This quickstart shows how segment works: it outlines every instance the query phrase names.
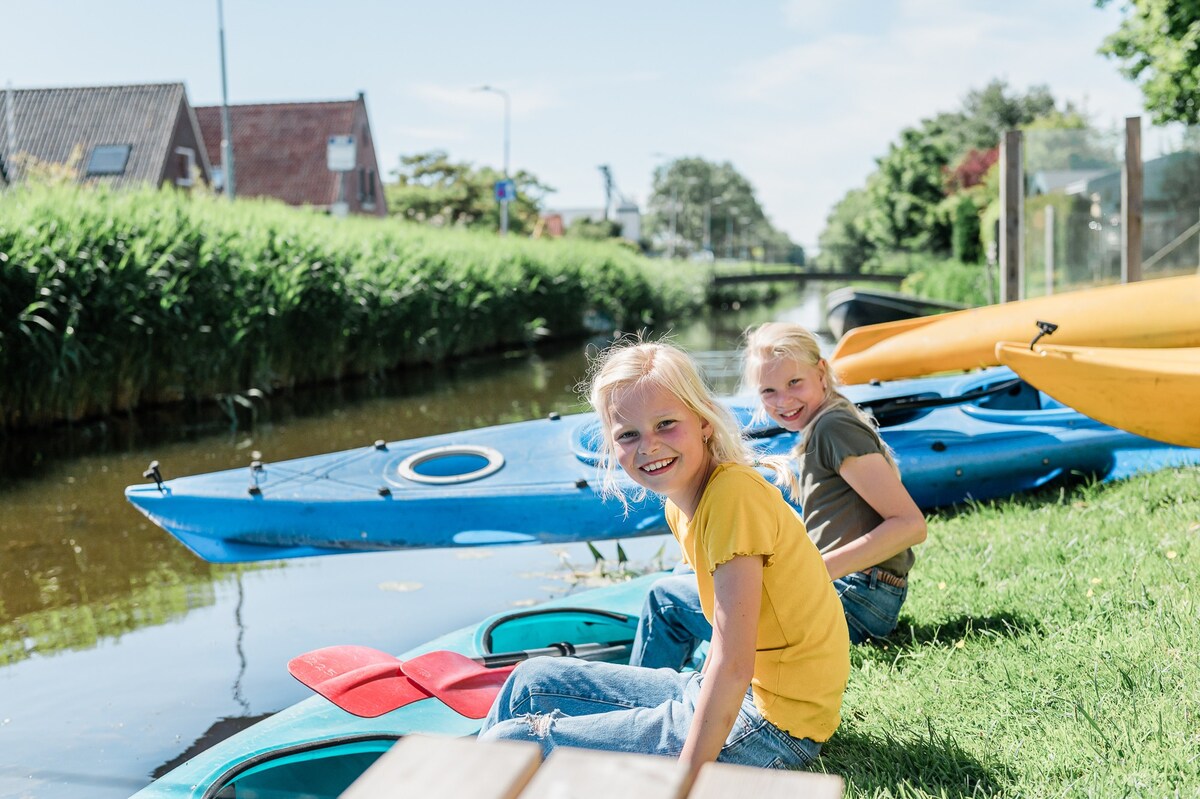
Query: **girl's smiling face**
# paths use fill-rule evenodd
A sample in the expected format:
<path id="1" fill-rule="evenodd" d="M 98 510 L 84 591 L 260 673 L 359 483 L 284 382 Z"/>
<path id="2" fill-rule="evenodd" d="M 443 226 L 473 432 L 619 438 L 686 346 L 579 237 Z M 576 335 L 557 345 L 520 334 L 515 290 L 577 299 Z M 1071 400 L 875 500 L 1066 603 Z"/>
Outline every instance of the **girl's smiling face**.
<path id="1" fill-rule="evenodd" d="M 706 441 L 712 434 L 712 425 L 689 408 L 672 392 L 654 383 L 624 389 L 613 397 L 608 426 L 619 466 L 640 486 L 668 498 L 690 517 L 702 492 L 712 466 L 712 459 Z"/>
<path id="2" fill-rule="evenodd" d="M 815 366 L 798 362 L 788 358 L 778 358 L 764 363 L 759 369 L 757 383 L 760 400 L 768 416 L 786 430 L 794 432 L 802 430 L 812 419 L 825 401 L 827 392 L 827 379 L 825 361 L 821 361 Z"/>

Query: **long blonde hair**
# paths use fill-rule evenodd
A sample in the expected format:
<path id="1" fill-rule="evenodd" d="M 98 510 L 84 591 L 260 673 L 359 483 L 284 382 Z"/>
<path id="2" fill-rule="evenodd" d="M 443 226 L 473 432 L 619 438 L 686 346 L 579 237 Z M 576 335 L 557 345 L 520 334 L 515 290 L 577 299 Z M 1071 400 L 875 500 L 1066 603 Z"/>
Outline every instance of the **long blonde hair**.
<path id="1" fill-rule="evenodd" d="M 818 340 L 814 334 L 799 324 L 786 322 L 770 322 L 746 330 L 743 354 L 743 389 L 754 389 L 757 396 L 758 381 L 762 370 L 768 363 L 780 360 L 787 360 L 797 364 L 819 368 L 823 372 L 825 390 L 823 401 L 817 411 L 801 431 L 801 438 L 795 449 L 797 454 L 804 451 L 818 419 L 835 410 L 844 410 L 856 417 L 875 435 L 885 459 L 894 471 L 899 472 L 892 451 L 879 435 L 873 418 L 848 399 L 838 390 L 840 385 L 835 374 L 821 354 Z M 789 470 L 788 482 L 793 498 L 797 498 L 799 489 L 797 475 Z M 760 396 L 755 415 L 755 421 L 764 421 L 767 415 Z"/>
<path id="2" fill-rule="evenodd" d="M 731 411 L 716 400 L 704 382 L 694 361 L 679 348 L 663 341 L 646 341 L 639 338 L 629 338 L 617 342 L 600 353 L 591 363 L 587 391 L 589 400 L 601 422 L 599 464 L 603 474 L 600 493 L 602 497 L 616 497 L 626 504 L 628 497 L 618 481 L 615 445 L 610 433 L 617 394 L 632 388 L 654 385 L 670 392 L 689 409 L 711 425 L 712 433 L 704 445 L 715 463 L 754 464 L 754 454 L 741 434 L 741 427 Z M 631 495 L 636 502 L 646 497 L 646 490 L 640 487 Z"/>

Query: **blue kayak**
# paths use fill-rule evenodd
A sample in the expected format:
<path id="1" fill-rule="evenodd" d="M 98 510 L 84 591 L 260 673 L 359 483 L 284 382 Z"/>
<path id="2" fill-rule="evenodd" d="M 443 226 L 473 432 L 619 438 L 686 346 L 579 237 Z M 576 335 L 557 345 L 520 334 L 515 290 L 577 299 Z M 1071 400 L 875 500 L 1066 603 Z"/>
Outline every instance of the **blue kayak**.
<path id="1" fill-rule="evenodd" d="M 613 539 L 667 532 L 661 502 L 653 497 L 631 505 L 626 513 L 618 502 L 599 499 L 598 420 L 590 412 L 368 446 L 358 449 L 127 487 L 126 499 L 201 557 L 212 562 L 240 562 L 372 550 Z M 1113 469 L 1116 451 L 1164 446 L 1095 422 L 1020 381 L 1005 367 L 965 374 L 849 387 L 848 396 L 875 411 L 883 438 L 895 453 L 906 486 L 921 508 L 1000 497 L 1033 489 L 1072 472 L 1105 476 Z M 764 454 L 785 454 L 797 444 L 797 434 L 751 424 L 754 399 L 736 398 L 728 401 Z"/>
<path id="2" fill-rule="evenodd" d="M 419 699 L 383 691 L 384 698 L 400 696 L 389 704 L 397 707 L 372 718 L 353 714 L 321 695 L 312 696 L 230 737 L 173 769 L 137 793 L 134 799 L 193 799 L 240 796 L 304 796 L 316 799 L 334 799 L 401 736 L 416 732 L 454 736 L 475 735 L 482 722 L 453 711 L 454 695 L 470 689 L 461 682 Z M 627 582 L 553 600 L 535 608 L 504 612 L 442 637 L 400 656 L 404 663 L 427 653 L 447 650 L 471 657 L 570 644 L 581 649 L 588 645 L 631 641 L 645 595 L 658 573 Z M 609 646 L 598 659 L 614 662 L 628 661 L 628 646 Z M 374 679 L 382 689 L 391 677 L 376 675 Z"/>

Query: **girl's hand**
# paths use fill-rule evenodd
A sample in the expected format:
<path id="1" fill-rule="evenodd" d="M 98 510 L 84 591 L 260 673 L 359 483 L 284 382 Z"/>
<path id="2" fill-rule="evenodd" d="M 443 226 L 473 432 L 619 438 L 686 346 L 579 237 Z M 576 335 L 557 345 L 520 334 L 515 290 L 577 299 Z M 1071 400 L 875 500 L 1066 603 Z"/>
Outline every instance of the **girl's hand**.
<path id="1" fill-rule="evenodd" d="M 884 520 L 867 534 L 843 547 L 825 553 L 824 560 L 832 580 L 870 568 L 926 540 L 926 523 L 922 513 L 882 454 L 872 453 L 845 459 L 839 469 L 839 474 Z"/>
<path id="2" fill-rule="evenodd" d="M 733 726 L 754 672 L 759 616 L 762 592 L 763 560 L 762 556 L 738 556 L 718 566 L 714 573 L 714 628 L 695 714 L 688 737 L 680 757 L 689 769 L 689 778 L 693 778 L 703 764 L 716 759 Z"/>

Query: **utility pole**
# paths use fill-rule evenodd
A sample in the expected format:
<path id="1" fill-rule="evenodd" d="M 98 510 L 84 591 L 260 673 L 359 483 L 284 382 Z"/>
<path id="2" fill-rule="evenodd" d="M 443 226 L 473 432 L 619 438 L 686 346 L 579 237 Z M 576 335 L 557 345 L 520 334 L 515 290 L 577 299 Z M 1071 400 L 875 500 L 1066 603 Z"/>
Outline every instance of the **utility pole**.
<path id="1" fill-rule="evenodd" d="M 671 202 L 669 229 L 668 258 L 674 258 L 676 246 L 678 201 L 677 198 L 677 188 L 672 185 L 670 204 Z"/>
<path id="2" fill-rule="evenodd" d="M 609 214 L 613 204 L 614 184 L 610 166 L 606 164 L 598 167 L 602 175 L 604 181 L 605 195 L 604 219 L 606 222 L 609 218 Z"/>
<path id="3" fill-rule="evenodd" d="M 235 176 L 233 147 L 230 114 L 228 99 L 226 67 L 225 40 L 223 17 L 223 5 L 222 0 L 217 0 L 219 23 L 219 36 L 222 94 L 222 170 L 224 194 L 231 200 L 235 198 Z"/>
<path id="4" fill-rule="evenodd" d="M 509 202 L 507 185 L 509 181 L 510 127 L 511 108 L 509 95 L 507 91 L 488 85 L 481 86 L 478 91 L 490 92 L 500 95 L 504 102 L 503 157 L 503 170 L 506 187 L 504 196 L 500 200 L 501 214 L 500 235 L 507 235 L 508 229 L 508 208 Z"/>
<path id="5" fill-rule="evenodd" d="M 15 169 L 10 171 L 9 167 L 16 155 L 16 139 L 14 101 L 14 97 L 11 81 L 6 86 L 6 115 L 7 159 L 0 159 L 0 174 L 10 186 L 16 179 Z"/>

